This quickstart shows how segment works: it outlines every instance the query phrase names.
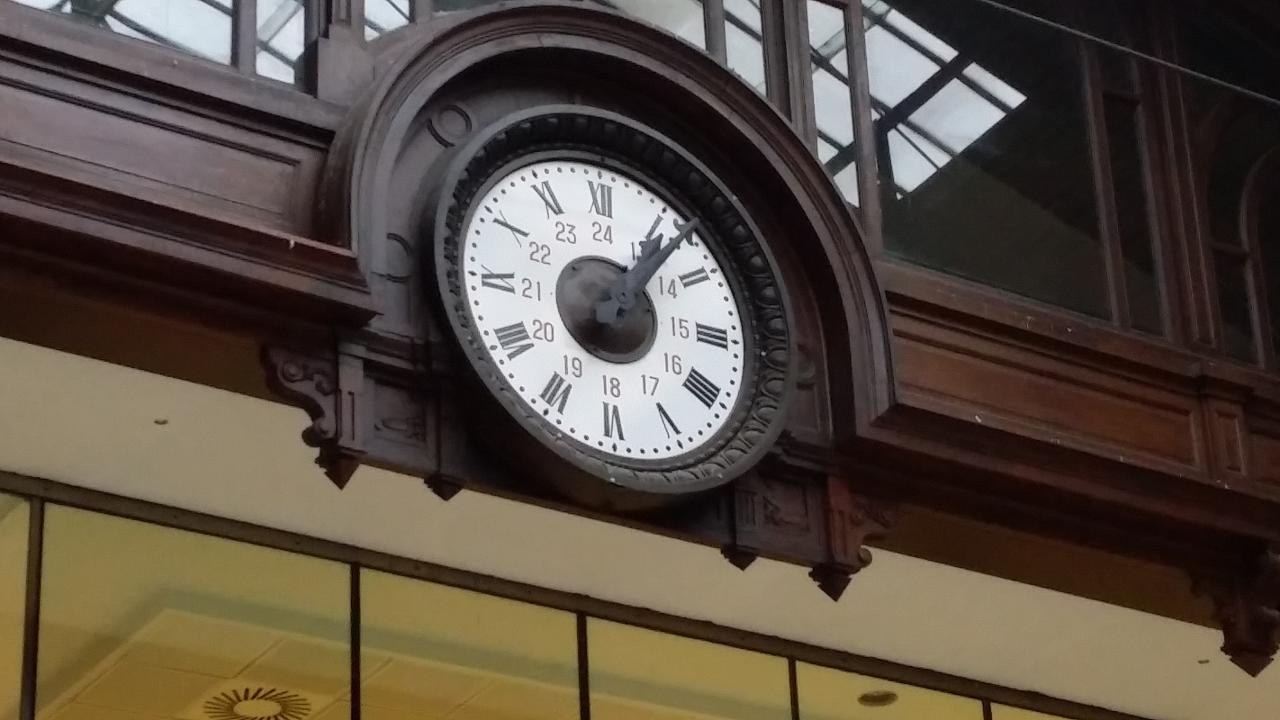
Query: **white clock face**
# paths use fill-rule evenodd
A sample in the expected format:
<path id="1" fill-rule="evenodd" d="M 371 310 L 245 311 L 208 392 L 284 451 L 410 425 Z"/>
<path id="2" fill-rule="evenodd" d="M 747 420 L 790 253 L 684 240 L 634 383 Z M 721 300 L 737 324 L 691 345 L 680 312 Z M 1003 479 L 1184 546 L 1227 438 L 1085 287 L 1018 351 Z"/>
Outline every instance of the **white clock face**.
<path id="1" fill-rule="evenodd" d="M 730 281 L 697 229 L 687 232 L 644 285 L 644 293 L 613 322 L 601 322 L 597 314 L 625 271 L 634 267 L 645 249 L 641 242 L 661 236 L 650 252 L 670 246 L 688 219 L 634 177 L 609 168 L 577 160 L 553 160 L 530 163 L 501 177 L 477 198 L 461 240 L 465 303 L 496 368 L 517 396 L 553 429 L 601 454 L 632 460 L 661 460 L 689 453 L 710 441 L 729 420 L 743 390 L 745 329 Z"/>

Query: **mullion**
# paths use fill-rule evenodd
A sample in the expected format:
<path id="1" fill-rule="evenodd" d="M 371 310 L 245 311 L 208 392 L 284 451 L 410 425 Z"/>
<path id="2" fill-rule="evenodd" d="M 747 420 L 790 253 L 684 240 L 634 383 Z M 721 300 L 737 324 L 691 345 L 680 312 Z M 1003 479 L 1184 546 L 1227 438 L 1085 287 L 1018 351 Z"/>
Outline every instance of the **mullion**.
<path id="1" fill-rule="evenodd" d="M 1098 233 L 1103 253 L 1104 271 L 1107 279 L 1108 301 L 1111 322 L 1125 329 L 1131 328 L 1131 317 L 1126 279 L 1124 275 L 1125 260 L 1121 240 L 1111 160 L 1110 145 L 1105 116 L 1106 109 L 1103 100 L 1103 82 L 1096 51 L 1082 42 L 1076 41 L 1076 51 L 1081 63 L 1081 75 L 1087 138 L 1090 150 Z"/>
<path id="2" fill-rule="evenodd" d="M 36 697 L 38 673 L 38 657 L 41 587 L 43 571 L 43 547 L 45 508 L 45 501 L 39 497 L 28 499 L 28 537 L 21 677 L 18 720 L 36 720 Z"/>
<path id="3" fill-rule="evenodd" d="M 706 46 L 706 52 L 719 63 L 727 66 L 727 46 L 725 22 L 727 14 L 724 7 L 724 0 L 702 0 L 702 4 L 704 20 L 704 42 Z"/>

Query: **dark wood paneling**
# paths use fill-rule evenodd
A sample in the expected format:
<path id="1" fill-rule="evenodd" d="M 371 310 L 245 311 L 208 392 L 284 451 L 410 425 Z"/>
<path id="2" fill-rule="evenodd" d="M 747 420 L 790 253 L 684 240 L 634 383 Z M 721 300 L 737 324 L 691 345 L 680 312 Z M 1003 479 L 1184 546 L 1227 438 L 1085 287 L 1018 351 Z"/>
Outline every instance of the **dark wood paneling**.
<path id="1" fill-rule="evenodd" d="M 1087 451 L 1120 461 L 1181 474 L 1199 474 L 1206 469 L 1196 399 L 1155 387 L 1142 385 L 990 338 L 907 316 L 894 317 L 896 367 L 901 385 L 901 397 L 906 404 L 1057 445 Z"/>
<path id="2" fill-rule="evenodd" d="M 124 195 L 199 212 L 209 212 L 305 236 L 311 231 L 311 200 L 323 160 L 324 146 L 284 139 L 259 130 L 219 122 L 132 96 L 126 92 L 88 85 L 15 64 L 0 64 L 0 164 L 20 167 L 89 184 Z"/>

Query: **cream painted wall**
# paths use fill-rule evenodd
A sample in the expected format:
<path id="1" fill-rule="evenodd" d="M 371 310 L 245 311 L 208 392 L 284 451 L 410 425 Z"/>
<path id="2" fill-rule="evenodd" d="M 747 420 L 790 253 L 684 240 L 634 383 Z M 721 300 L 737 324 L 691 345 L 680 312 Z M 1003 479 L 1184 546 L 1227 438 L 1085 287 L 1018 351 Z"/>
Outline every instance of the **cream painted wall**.
<path id="1" fill-rule="evenodd" d="M 763 560 L 740 573 L 709 548 L 471 492 L 444 503 L 426 490 L 420 479 L 371 469 L 361 469 L 345 491 L 338 491 L 320 473 L 297 435 L 307 421 L 301 410 L 6 340 L 0 340 L 0 468 L 12 471 L 261 524 L 436 563 L 909 664 L 1165 720 L 1274 720 L 1280 716 L 1280 663 L 1252 680 L 1219 654 L 1220 635 L 1205 628 L 882 551 L 837 604 L 824 597 L 798 567 Z"/>

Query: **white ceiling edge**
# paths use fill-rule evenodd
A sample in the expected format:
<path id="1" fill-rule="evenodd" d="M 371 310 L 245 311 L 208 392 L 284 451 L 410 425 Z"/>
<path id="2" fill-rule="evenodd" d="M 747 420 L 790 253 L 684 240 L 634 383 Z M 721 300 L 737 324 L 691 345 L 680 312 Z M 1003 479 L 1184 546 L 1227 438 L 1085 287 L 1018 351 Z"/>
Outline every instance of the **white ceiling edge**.
<path id="1" fill-rule="evenodd" d="M 363 467 L 343 492 L 326 480 L 298 436 L 308 419 L 300 409 L 0 338 L 0 469 L 240 520 L 438 564 L 924 668 L 1161 720 L 1274 720 L 1280 716 L 1280 662 L 1254 680 L 1220 654 L 1221 634 L 1211 629 L 881 550 L 837 603 L 823 595 L 800 567 L 761 559 L 744 572 L 729 565 L 715 549 L 465 490 L 447 504 L 428 491 L 420 479 Z"/>

